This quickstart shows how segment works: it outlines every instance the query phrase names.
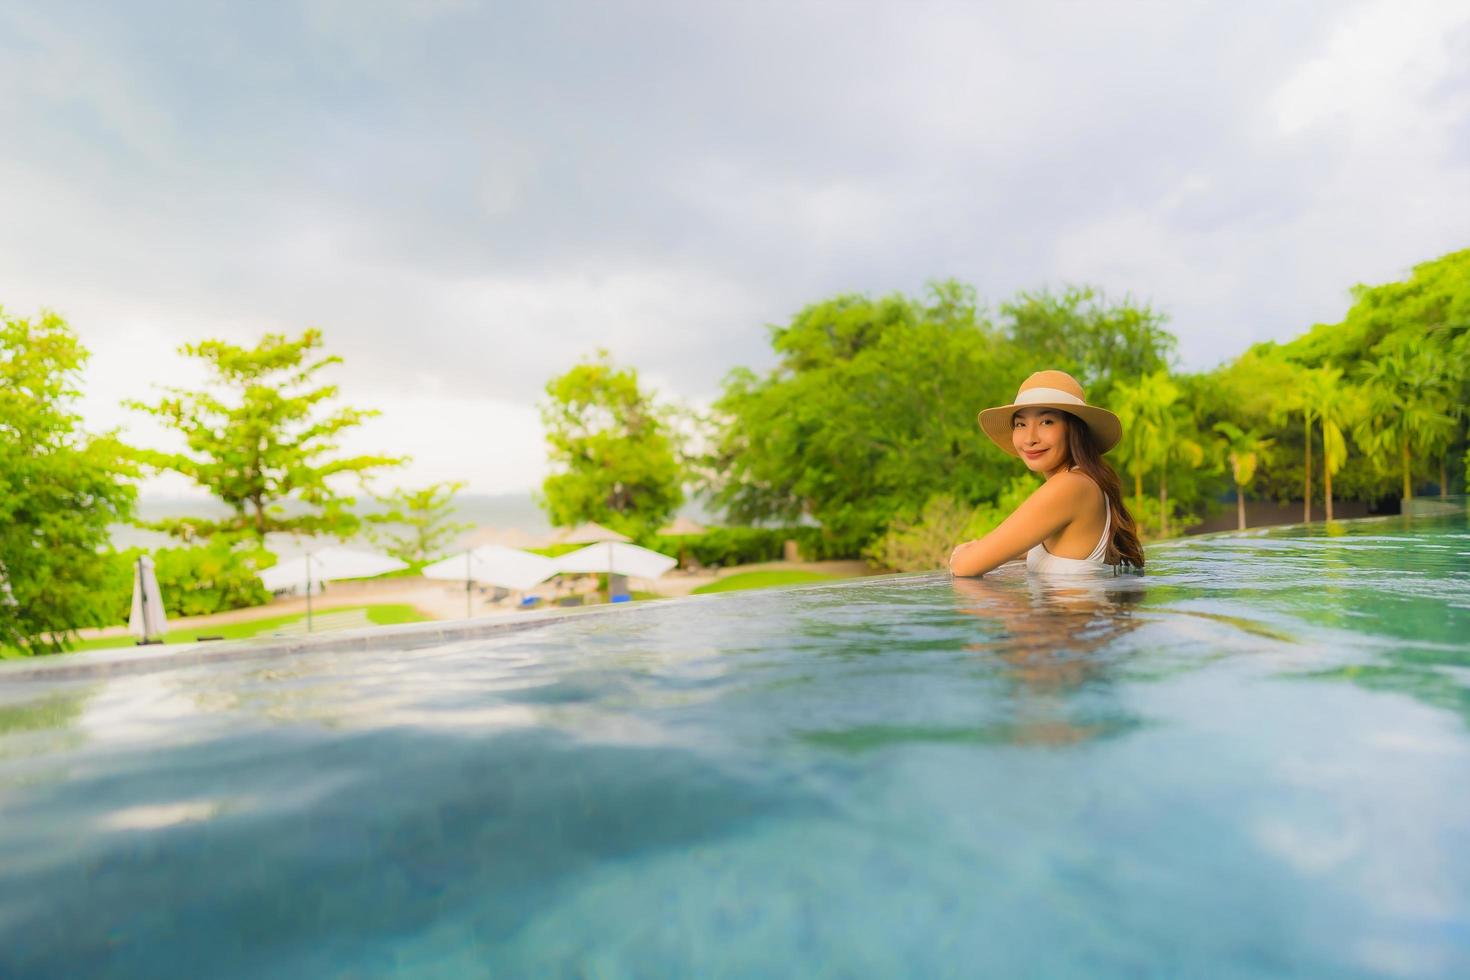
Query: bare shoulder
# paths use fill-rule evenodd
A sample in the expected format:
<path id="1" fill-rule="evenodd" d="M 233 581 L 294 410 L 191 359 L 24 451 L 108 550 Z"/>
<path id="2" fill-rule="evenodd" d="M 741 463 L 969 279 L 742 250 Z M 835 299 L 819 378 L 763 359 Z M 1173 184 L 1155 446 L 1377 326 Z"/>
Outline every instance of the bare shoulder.
<path id="1" fill-rule="evenodd" d="M 1045 482 L 1034 494 L 1044 499 L 1082 503 L 1098 500 L 1102 495 L 1102 491 L 1095 481 L 1080 471 L 1070 471 L 1058 474 Z"/>

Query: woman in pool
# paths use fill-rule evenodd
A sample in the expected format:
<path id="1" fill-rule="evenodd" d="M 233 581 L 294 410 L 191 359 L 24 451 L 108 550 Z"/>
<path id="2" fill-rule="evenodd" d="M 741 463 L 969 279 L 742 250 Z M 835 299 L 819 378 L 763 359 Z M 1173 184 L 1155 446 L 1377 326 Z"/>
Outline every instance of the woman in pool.
<path id="1" fill-rule="evenodd" d="M 1028 468 L 1045 476 L 1045 481 L 1021 506 L 985 537 L 958 545 L 950 557 L 949 570 L 956 576 L 980 576 L 1024 554 L 1031 572 L 1075 574 L 1115 571 L 1122 564 L 1141 570 L 1145 560 L 1132 517 L 1124 506 L 1119 477 L 1101 457 L 1121 440 L 1122 424 L 1114 413 L 1087 404 L 1080 384 L 1064 371 L 1042 371 L 1031 375 L 1021 386 L 1014 403 L 980 412 L 979 426 L 1003 450 L 1022 459 Z"/>

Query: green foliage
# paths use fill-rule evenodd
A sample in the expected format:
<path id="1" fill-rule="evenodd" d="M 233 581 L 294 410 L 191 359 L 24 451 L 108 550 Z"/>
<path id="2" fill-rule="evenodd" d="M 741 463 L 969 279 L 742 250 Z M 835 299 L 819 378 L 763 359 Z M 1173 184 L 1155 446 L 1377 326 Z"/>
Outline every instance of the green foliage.
<path id="1" fill-rule="evenodd" d="M 1216 437 L 1213 448 L 1217 458 L 1228 466 L 1237 499 L 1238 529 L 1244 530 L 1247 525 L 1245 503 L 1246 489 L 1251 485 L 1263 460 L 1267 459 L 1274 440 L 1263 436 L 1256 429 L 1244 430 L 1229 421 L 1222 420 L 1216 422 L 1213 427 Z"/>
<path id="2" fill-rule="evenodd" d="M 1171 530 L 1171 518 L 1175 511 L 1168 499 L 1170 473 L 1198 469 L 1206 459 L 1203 438 L 1198 434 L 1196 413 L 1181 399 L 1187 390 L 1162 369 L 1131 382 L 1118 382 L 1115 387 L 1114 407 L 1124 425 L 1125 437 L 1116 459 L 1132 477 L 1135 491 L 1131 507 L 1141 508 L 1143 480 L 1146 475 L 1154 474 L 1158 494 L 1158 536 L 1168 536 Z"/>
<path id="3" fill-rule="evenodd" d="M 297 340 L 269 333 L 252 349 L 213 340 L 183 347 L 179 352 L 203 363 L 210 376 L 205 390 L 168 389 L 168 396 L 153 404 L 131 403 L 184 436 L 188 453 L 141 452 L 138 457 L 151 467 L 176 471 L 196 482 L 234 510 L 232 516 L 220 522 L 188 517 L 151 525 L 184 539 L 247 532 L 261 540 L 270 532 L 350 535 L 360 524 L 350 509 L 355 501 L 333 487 L 346 477 L 362 481 L 379 470 L 400 465 L 405 459 L 381 456 L 337 457 L 340 435 L 378 413 L 349 407 L 328 408 L 339 388 L 319 381 L 318 374 L 342 359 L 312 354 L 323 345 L 320 331 L 308 330 Z M 292 502 L 303 511 L 288 515 L 285 503 Z"/>
<path id="4" fill-rule="evenodd" d="M 901 572 L 938 570 L 944 567 L 950 555 L 958 544 L 971 538 L 966 532 L 975 515 L 975 508 L 962 503 L 950 495 L 942 494 L 929 498 L 916 520 L 895 520 L 887 529 L 864 553 L 875 566 Z"/>
<path id="5" fill-rule="evenodd" d="M 111 436 L 93 437 L 82 431 L 74 407 L 80 375 L 88 355 L 66 323 L 53 312 L 32 320 L 7 316 L 0 308 L 0 644 L 31 654 L 63 650 L 76 628 L 99 623 L 107 612 L 98 590 L 106 578 L 106 566 L 97 552 L 109 542 L 108 525 L 129 519 L 135 496 L 126 449 Z"/>
<path id="6" fill-rule="evenodd" d="M 1433 350 L 1414 343 L 1411 337 L 1397 334 L 1379 344 L 1380 353 L 1374 362 L 1364 365 L 1361 373 L 1366 387 L 1367 411 L 1361 413 L 1356 429 L 1357 441 L 1379 472 L 1398 471 L 1402 481 L 1402 497 L 1413 497 L 1414 462 L 1447 449 L 1457 430 L 1457 417 L 1464 407 L 1453 402 L 1457 386 L 1449 366 Z"/>
<path id="7" fill-rule="evenodd" d="M 1275 441 L 1264 437 L 1256 430 L 1245 431 L 1230 422 L 1223 420 L 1215 423 L 1213 429 L 1221 437 L 1216 444 L 1216 451 L 1229 466 L 1232 479 L 1238 490 L 1242 491 L 1252 483 L 1258 467 Z"/>
<path id="8" fill-rule="evenodd" d="M 763 377 L 743 369 L 732 372 L 715 407 L 717 418 L 710 471 L 718 475 L 711 497 L 735 524 L 814 517 L 842 550 L 857 553 L 898 515 L 914 514 L 935 494 L 948 493 L 968 503 L 992 497 L 1014 470 L 1014 460 L 979 447 L 975 410 L 1011 396 L 1026 373 L 1013 347 L 978 316 L 969 291 L 952 283 L 932 286 L 925 303 L 896 295 L 877 300 L 850 295 L 805 308 L 771 336 L 780 364 Z"/>
<path id="9" fill-rule="evenodd" d="M 226 538 L 217 537 L 202 547 L 161 549 L 154 553 L 155 569 L 167 614 L 177 616 L 195 616 L 266 604 L 271 595 L 260 582 L 259 571 L 275 563 L 275 557 L 264 549 L 245 543 L 234 545 Z"/>
<path id="10" fill-rule="evenodd" d="M 1470 252 L 1468 248 L 1416 266 L 1405 280 L 1353 289 L 1354 302 L 1341 323 L 1319 325 L 1302 337 L 1275 350 L 1281 358 L 1306 367 L 1334 366 L 1362 387 L 1361 417 L 1350 428 L 1362 456 L 1357 467 L 1345 467 L 1343 484 L 1360 498 L 1387 495 L 1412 496 L 1416 483 L 1433 476 L 1443 485 L 1447 458 L 1461 454 L 1454 448 L 1465 441 L 1465 404 L 1470 398 Z"/>
<path id="11" fill-rule="evenodd" d="M 931 497 L 915 520 L 897 519 L 865 550 L 864 556 L 876 566 L 900 572 L 934 570 L 946 567 L 949 556 L 958 544 L 984 536 L 996 527 L 1039 486 L 1037 479 L 1029 474 L 1013 477 L 995 499 L 971 507 L 949 495 L 942 494 Z"/>
<path id="12" fill-rule="evenodd" d="M 970 522 L 963 532 L 964 540 L 979 538 L 990 532 L 1012 513 L 1036 490 L 1040 483 L 1037 477 L 1028 472 L 1011 478 L 993 501 L 983 502 L 974 509 Z"/>
<path id="13" fill-rule="evenodd" d="M 796 570 L 778 570 L 740 573 L 724 577 L 694 589 L 690 594 L 707 594 L 818 583 L 837 580 L 837 576 L 821 573 Z"/>
<path id="14" fill-rule="evenodd" d="M 411 565 L 421 565 L 436 559 L 455 538 L 474 525 L 454 521 L 454 495 L 466 485 L 460 482 L 441 482 L 416 490 L 400 489 L 378 499 L 385 511 L 369 518 L 372 539 L 389 554 Z"/>
<path id="15" fill-rule="evenodd" d="M 638 540 L 641 545 L 662 553 L 710 567 L 726 567 L 783 560 L 785 541 L 796 541 L 802 560 L 813 561 L 854 558 L 859 555 L 815 526 L 768 527 L 734 526 L 711 528 L 699 535 L 675 536 L 647 535 Z"/>
<path id="16" fill-rule="evenodd" d="M 1128 510 L 1133 517 L 1141 540 L 1147 541 L 1165 538 L 1178 531 L 1200 521 L 1200 514 L 1191 508 L 1186 499 L 1175 496 L 1161 502 L 1157 496 L 1148 495 L 1136 500 L 1130 498 L 1127 502 Z"/>
<path id="17" fill-rule="evenodd" d="M 939 567 L 965 514 L 971 537 L 1002 519 L 1016 504 L 1005 497 L 1020 471 L 1014 459 L 992 450 L 975 427 L 976 410 L 1009 401 L 1019 382 L 1034 369 L 1061 368 L 1078 376 L 1093 403 L 1114 409 L 1124 419 L 1125 439 L 1107 458 L 1121 474 L 1143 537 L 1167 536 L 1193 523 L 1235 488 L 1244 522 L 1244 494 L 1277 499 L 1346 497 L 1372 501 L 1431 477 L 1446 487 L 1451 466 L 1470 466 L 1465 405 L 1470 401 L 1470 254 L 1469 249 L 1417 266 L 1405 281 L 1357 289 L 1342 323 L 1319 326 L 1289 344 L 1260 344 L 1212 372 L 1194 375 L 1171 372 L 1174 344 L 1161 313 L 1127 298 L 1118 303 L 1085 286 L 1023 293 L 1000 307 L 1000 329 L 990 324 L 969 288 L 951 281 L 933 286 L 925 297 L 841 295 L 806 307 L 770 334 L 777 365 L 764 374 L 741 368 L 729 373 L 710 422 L 710 453 L 701 461 L 709 500 L 737 525 L 815 519 L 828 553 L 863 554 L 890 567 Z M 780 544 L 756 531 L 738 546 L 727 536 L 720 559 L 772 560 Z"/>
<path id="18" fill-rule="evenodd" d="M 233 542 L 226 536 L 217 536 L 201 546 L 157 549 L 151 553 L 165 611 L 171 617 L 208 615 L 229 610 L 262 605 L 270 601 L 271 595 L 260 582 L 259 572 L 275 563 L 275 556 L 253 543 L 253 539 Z M 111 625 L 127 622 L 131 603 L 136 559 L 145 552 L 139 548 L 109 555 L 109 574 L 106 588 L 108 616 L 97 625 Z"/>
<path id="19" fill-rule="evenodd" d="M 635 536 L 662 525 L 684 503 L 684 470 L 678 455 L 678 440 L 665 415 L 639 386 L 636 371 L 615 368 L 605 350 L 594 359 L 577 365 L 548 383 L 541 409 L 553 472 L 543 482 L 541 503 L 554 525 L 572 525 L 592 520 Z"/>
<path id="20" fill-rule="evenodd" d="M 1108 404 L 1114 383 L 1167 370 L 1177 342 L 1165 328 L 1167 316 L 1127 297 L 1120 301 L 1109 301 L 1103 292 L 1092 287 L 1067 286 L 1057 293 L 1046 290 L 1023 292 L 1000 309 L 1009 322 L 1008 335 L 1033 360 L 1049 368 L 1067 371 L 1080 381 L 1093 404 Z"/>

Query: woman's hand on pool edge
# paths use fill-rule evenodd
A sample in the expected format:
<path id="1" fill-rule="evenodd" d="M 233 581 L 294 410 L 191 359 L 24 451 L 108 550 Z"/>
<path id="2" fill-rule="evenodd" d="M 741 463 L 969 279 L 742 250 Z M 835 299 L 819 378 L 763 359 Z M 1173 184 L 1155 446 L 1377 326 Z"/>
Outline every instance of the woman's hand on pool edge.
<path id="1" fill-rule="evenodd" d="M 983 575 L 983 572 L 962 572 L 956 570 L 956 559 L 960 557 L 961 553 L 965 551 L 978 543 L 978 539 L 961 543 L 953 550 L 949 558 L 947 565 L 950 574 L 954 576 L 975 577 L 979 575 Z"/>

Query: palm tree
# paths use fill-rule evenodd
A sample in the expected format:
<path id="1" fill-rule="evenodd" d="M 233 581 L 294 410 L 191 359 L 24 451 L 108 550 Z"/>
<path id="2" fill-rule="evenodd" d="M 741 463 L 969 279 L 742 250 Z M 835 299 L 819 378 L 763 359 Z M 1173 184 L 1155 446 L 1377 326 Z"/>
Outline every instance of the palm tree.
<path id="1" fill-rule="evenodd" d="M 1341 368 L 1323 367 L 1306 371 L 1303 381 L 1302 398 L 1310 407 L 1311 414 L 1319 420 L 1322 433 L 1325 520 L 1333 521 L 1333 504 L 1332 477 L 1343 465 L 1348 453 L 1343 428 L 1362 419 L 1360 391 L 1342 382 L 1343 372 Z"/>
<path id="2" fill-rule="evenodd" d="M 1157 433 L 1150 430 L 1145 416 L 1150 395 L 1145 383 L 1147 379 L 1140 378 L 1135 381 L 1116 380 L 1111 395 L 1111 402 L 1124 427 L 1125 439 L 1115 451 L 1120 467 L 1132 476 L 1134 485 L 1134 506 L 1136 510 L 1143 494 L 1143 478 L 1150 468 L 1150 448 L 1157 444 Z"/>
<path id="3" fill-rule="evenodd" d="M 1383 353 L 1364 372 L 1368 410 L 1355 428 L 1356 440 L 1381 472 L 1391 468 L 1390 460 L 1397 457 L 1402 479 L 1402 496 L 1407 500 L 1413 497 L 1412 466 L 1415 453 L 1430 452 L 1454 439 L 1455 420 L 1439 409 L 1452 403 L 1450 368 L 1428 351 L 1405 339 Z"/>
<path id="4" fill-rule="evenodd" d="M 1127 433 L 1125 459 L 1134 479 L 1136 504 L 1142 500 L 1144 475 L 1157 470 L 1159 474 L 1161 513 L 1161 534 L 1167 534 L 1167 465 L 1178 453 L 1171 442 L 1178 438 L 1179 428 L 1172 407 L 1179 399 L 1180 389 L 1169 377 L 1166 369 L 1141 377 L 1131 383 L 1121 381 L 1115 382 L 1112 398 Z"/>
<path id="5" fill-rule="evenodd" d="M 1223 437 L 1218 444 L 1231 468 L 1237 499 L 1238 530 L 1246 530 L 1245 489 L 1252 481 L 1261 460 L 1270 446 L 1274 445 L 1274 439 L 1264 438 L 1254 428 L 1246 432 L 1230 422 L 1220 421 L 1212 428 Z"/>
<path id="6" fill-rule="evenodd" d="M 1184 405 L 1170 400 L 1162 414 L 1162 436 L 1159 445 L 1159 488 L 1161 535 L 1167 537 L 1169 533 L 1169 512 L 1167 486 L 1167 477 L 1170 464 L 1181 461 L 1198 468 L 1205 460 L 1205 449 L 1193 436 L 1195 431 L 1193 413 Z M 1177 398 L 1178 388 L 1174 388 Z"/>
<path id="7" fill-rule="evenodd" d="M 1285 424 L 1290 417 L 1298 414 L 1302 416 L 1304 447 L 1303 490 L 1303 523 L 1311 522 L 1312 481 L 1312 432 L 1315 415 L 1314 402 L 1306 393 L 1308 368 L 1292 362 L 1284 362 L 1286 377 L 1282 379 L 1279 395 L 1273 402 L 1271 418 L 1273 424 Z"/>

